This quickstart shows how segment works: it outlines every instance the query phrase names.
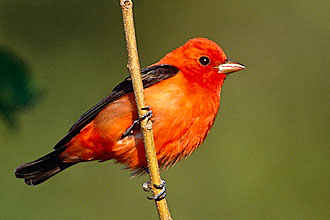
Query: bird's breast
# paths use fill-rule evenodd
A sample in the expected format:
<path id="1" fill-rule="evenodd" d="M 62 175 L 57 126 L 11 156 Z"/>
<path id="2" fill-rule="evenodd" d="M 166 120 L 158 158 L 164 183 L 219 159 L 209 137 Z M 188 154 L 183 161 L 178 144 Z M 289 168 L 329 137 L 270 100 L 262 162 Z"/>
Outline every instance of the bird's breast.
<path id="1" fill-rule="evenodd" d="M 165 168 L 171 166 L 181 159 L 188 156 L 203 142 L 214 122 L 219 107 L 220 91 L 209 91 L 197 84 L 193 84 L 185 79 L 183 75 L 179 73 L 177 75 L 158 84 L 145 90 L 146 101 L 151 107 L 154 113 L 153 120 L 154 136 L 157 155 L 160 165 Z"/>

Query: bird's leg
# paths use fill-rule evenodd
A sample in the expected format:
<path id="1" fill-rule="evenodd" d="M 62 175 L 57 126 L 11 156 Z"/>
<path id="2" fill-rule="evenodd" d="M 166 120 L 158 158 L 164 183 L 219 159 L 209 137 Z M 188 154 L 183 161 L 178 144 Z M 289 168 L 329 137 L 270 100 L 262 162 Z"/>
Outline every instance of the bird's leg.
<path id="1" fill-rule="evenodd" d="M 144 108 L 140 108 L 143 110 L 148 110 L 148 112 L 141 117 L 134 121 L 132 125 L 123 133 L 122 137 L 127 137 L 125 136 L 129 135 L 133 128 L 146 118 L 148 118 L 148 122 L 151 119 L 152 115 L 152 110 L 150 110 L 150 106 L 148 106 Z M 158 194 L 154 196 L 147 196 L 148 199 L 152 200 L 159 201 L 165 198 L 166 196 L 166 185 L 164 180 L 161 180 L 161 184 L 158 185 L 154 184 L 154 187 L 157 189 L 161 189 L 161 192 Z M 149 192 L 151 189 L 151 184 L 149 181 L 144 183 L 143 184 L 142 186 L 144 191 Z M 149 175 L 149 169 L 145 167 L 143 167 L 144 171 L 148 173 Z"/>
<path id="2" fill-rule="evenodd" d="M 166 185 L 164 180 L 161 180 L 161 184 L 158 185 L 154 184 L 154 187 L 157 189 L 161 189 L 161 192 L 158 194 L 154 196 L 147 196 L 148 199 L 151 200 L 159 201 L 165 198 L 166 196 Z M 151 189 L 151 184 L 149 181 L 144 183 L 143 184 L 142 186 L 144 191 L 149 192 Z"/>
<path id="3" fill-rule="evenodd" d="M 149 169 L 145 167 L 143 167 L 143 169 L 148 175 L 149 173 Z"/>
<path id="4" fill-rule="evenodd" d="M 140 109 L 144 110 L 148 110 L 148 112 L 142 116 L 137 119 L 133 121 L 132 125 L 128 128 L 126 130 L 122 135 L 121 138 L 125 138 L 126 136 L 130 135 L 133 130 L 136 126 L 140 124 L 140 122 L 146 118 L 148 118 L 148 122 L 150 120 L 153 114 L 152 110 L 150 110 L 150 106 L 146 106 L 146 107 Z"/>

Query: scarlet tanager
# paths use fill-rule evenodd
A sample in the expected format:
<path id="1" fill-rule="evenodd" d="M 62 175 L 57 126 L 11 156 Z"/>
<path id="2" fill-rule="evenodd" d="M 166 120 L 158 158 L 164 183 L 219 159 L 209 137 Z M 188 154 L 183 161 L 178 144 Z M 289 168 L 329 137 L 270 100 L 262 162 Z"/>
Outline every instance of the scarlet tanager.
<path id="1" fill-rule="evenodd" d="M 180 160 L 190 155 L 204 140 L 212 127 L 219 108 L 221 87 L 228 74 L 246 68 L 241 64 L 228 60 L 222 49 L 214 42 L 204 38 L 196 38 L 190 40 L 182 46 L 169 53 L 158 62 L 142 70 L 142 77 L 146 102 L 153 113 L 152 119 L 155 145 L 159 166 L 163 169 L 172 166 Z M 139 125 L 131 127 L 134 121 L 138 122 L 138 116 L 130 76 L 122 82 L 104 99 L 80 117 L 67 133 L 54 147 L 52 152 L 32 162 L 19 166 L 15 172 L 16 178 L 23 178 L 28 185 L 37 185 L 76 163 L 95 160 L 104 161 L 112 159 L 132 170 L 137 174 L 145 172 L 147 168 L 147 164 L 141 131 Z"/>

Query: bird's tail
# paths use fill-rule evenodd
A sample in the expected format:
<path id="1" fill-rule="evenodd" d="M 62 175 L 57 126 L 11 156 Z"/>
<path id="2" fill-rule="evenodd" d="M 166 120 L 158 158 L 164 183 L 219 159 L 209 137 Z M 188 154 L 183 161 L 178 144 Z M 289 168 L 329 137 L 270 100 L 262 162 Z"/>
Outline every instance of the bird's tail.
<path id="1" fill-rule="evenodd" d="M 63 152 L 64 148 L 56 149 L 52 152 L 32 162 L 24 164 L 16 168 L 15 172 L 15 176 L 18 178 L 22 178 L 24 179 L 26 184 L 31 185 L 36 185 L 41 183 L 45 181 L 54 175 L 75 164 L 76 163 L 66 163 L 62 162 L 59 158 L 59 155 Z"/>

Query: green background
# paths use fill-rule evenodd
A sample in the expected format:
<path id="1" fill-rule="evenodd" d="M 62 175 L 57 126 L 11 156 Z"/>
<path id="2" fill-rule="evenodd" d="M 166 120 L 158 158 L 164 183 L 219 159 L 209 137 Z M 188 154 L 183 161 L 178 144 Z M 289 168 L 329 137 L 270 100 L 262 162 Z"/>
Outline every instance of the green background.
<path id="1" fill-rule="evenodd" d="M 279 220 L 330 220 L 330 73 L 329 69 L 330 41 L 330 4 L 328 0 L 310 1 L 306 0 L 276 1 L 216 1 L 168 1 L 135 1 L 135 20 L 141 66 L 145 67 L 157 61 L 165 54 L 191 38 L 198 36 L 206 37 L 219 43 L 229 58 L 247 65 L 245 70 L 231 75 L 226 81 L 222 92 L 221 107 L 213 128 L 203 145 L 188 159 L 162 174 L 168 185 L 168 203 L 174 219 Z M 122 166 L 110 162 L 100 163 L 94 162 L 77 165 L 36 187 L 30 187 L 14 177 L 15 166 L 35 159 L 50 151 L 53 145 L 63 136 L 79 116 L 105 96 L 128 74 L 126 67 L 127 59 L 119 1 L 56 0 L 2 0 L 0 4 L 0 45 L 11 49 L 27 63 L 32 73 L 35 86 L 42 88 L 43 94 L 36 105 L 18 116 L 19 127 L 13 132 L 1 120 L 0 129 L 0 219 L 45 219 L 49 220 L 70 219 L 157 219 L 154 203 L 145 199 L 146 194 L 140 185 L 147 180 L 147 175 L 129 180 L 130 172 L 121 170 Z"/>

